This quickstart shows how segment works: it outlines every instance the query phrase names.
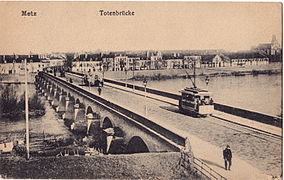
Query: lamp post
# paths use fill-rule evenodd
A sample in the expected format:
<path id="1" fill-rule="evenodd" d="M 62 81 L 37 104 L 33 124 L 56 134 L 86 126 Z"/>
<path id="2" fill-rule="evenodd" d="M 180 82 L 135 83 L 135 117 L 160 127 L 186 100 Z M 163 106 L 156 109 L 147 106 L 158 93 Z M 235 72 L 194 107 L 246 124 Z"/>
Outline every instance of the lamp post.
<path id="1" fill-rule="evenodd" d="M 146 91 L 147 81 L 145 78 L 143 82 L 144 88 L 144 96 L 145 104 L 144 102 L 145 108 L 145 116 L 147 116 L 147 106 L 146 102 L 147 104 L 146 97 Z"/>

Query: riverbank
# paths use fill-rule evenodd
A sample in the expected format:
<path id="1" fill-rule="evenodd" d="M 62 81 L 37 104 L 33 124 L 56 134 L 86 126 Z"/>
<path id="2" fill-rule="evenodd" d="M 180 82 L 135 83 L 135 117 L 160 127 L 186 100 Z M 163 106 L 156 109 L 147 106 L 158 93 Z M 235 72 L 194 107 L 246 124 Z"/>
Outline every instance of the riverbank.
<path id="1" fill-rule="evenodd" d="M 126 71 L 106 71 L 103 77 L 110 78 L 120 80 L 134 80 L 141 81 L 145 79 L 150 80 L 161 80 L 172 79 L 183 78 L 188 77 L 188 75 L 193 76 L 193 69 L 166 69 L 164 70 L 146 70 L 130 71 L 124 72 Z M 246 75 L 273 74 L 278 74 L 282 73 L 282 63 L 273 63 L 266 65 L 253 66 L 239 67 L 228 67 L 196 68 L 196 76 L 208 76 L 212 77 L 223 76 L 242 76 Z"/>
<path id="2" fill-rule="evenodd" d="M 87 156 L 45 157 L 37 158 L 33 157 L 28 161 L 21 157 L 0 156 L 0 177 L 4 178 L 47 179 L 51 178 L 62 179 L 113 179 L 191 179 L 193 180 L 201 178 L 188 172 L 179 165 L 180 153 L 176 152 L 169 153 L 147 153 L 123 155 L 107 155 Z"/>
<path id="3" fill-rule="evenodd" d="M 236 76 L 255 75 L 266 74 L 270 75 L 275 74 L 279 74 L 283 71 L 281 70 L 253 70 L 251 71 L 240 71 L 224 72 L 206 73 L 201 72 L 203 73 L 196 74 L 197 77 L 208 76 L 208 77 L 223 76 Z M 192 74 L 188 73 L 189 74 L 180 74 L 164 75 L 160 73 L 156 74 L 150 75 L 137 75 L 129 79 L 132 80 L 138 81 L 142 81 L 145 79 L 154 81 L 157 80 L 157 81 L 162 80 L 172 79 L 183 78 L 187 78 L 192 77 Z"/>

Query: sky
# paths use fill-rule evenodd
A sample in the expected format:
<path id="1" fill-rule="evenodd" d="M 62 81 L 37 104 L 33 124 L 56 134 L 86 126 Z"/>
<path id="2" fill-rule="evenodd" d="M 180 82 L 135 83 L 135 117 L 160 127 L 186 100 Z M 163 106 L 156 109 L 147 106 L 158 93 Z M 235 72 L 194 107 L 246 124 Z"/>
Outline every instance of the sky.
<path id="1" fill-rule="evenodd" d="M 240 50 L 246 50 L 260 43 L 269 43 L 272 38 L 272 34 L 276 35 L 278 41 L 282 43 L 282 28 L 281 3 L 260 3 L 254 2 L 250 3 L 224 2 L 219 3 L 209 2 L 94 2 L 0 2 L 0 54 L 26 54 L 30 52 L 35 53 L 66 52 L 84 52 L 93 51 L 98 49 L 103 50 L 115 51 L 120 50 L 178 50 L 221 49 L 233 51 Z M 100 16 L 99 10 L 110 11 L 116 11 L 128 10 L 136 12 L 134 16 L 122 17 L 110 17 Z M 21 16 L 23 10 L 37 12 L 37 16 L 33 17 L 25 17 Z"/>

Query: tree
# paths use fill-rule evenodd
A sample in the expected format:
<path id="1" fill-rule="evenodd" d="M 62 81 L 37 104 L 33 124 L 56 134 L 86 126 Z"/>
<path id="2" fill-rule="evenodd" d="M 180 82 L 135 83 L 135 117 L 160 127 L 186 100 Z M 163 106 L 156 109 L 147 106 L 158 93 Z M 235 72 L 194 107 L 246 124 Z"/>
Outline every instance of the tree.
<path id="1" fill-rule="evenodd" d="M 14 85 L 10 85 L 0 88 L 0 116 L 8 117 L 11 120 L 20 120 L 24 113 L 25 107 L 25 94 L 22 95 L 19 101 Z M 45 107 L 44 105 L 37 94 L 36 93 L 33 97 L 29 98 L 29 112 L 36 112 L 37 110 L 37 114 L 41 115 L 45 114 Z M 38 109 L 39 110 L 41 111 L 39 113 Z"/>
<path id="2" fill-rule="evenodd" d="M 5 87 L 4 87 L 0 97 L 0 106 L 1 112 L 5 113 L 14 112 L 12 111 L 17 110 L 17 103 L 18 99 L 16 95 L 16 91 L 14 89 L 13 85 L 9 85 Z"/>
<path id="3" fill-rule="evenodd" d="M 74 54 L 70 53 L 71 54 L 66 54 L 66 60 L 64 66 L 66 69 L 67 70 L 73 69 L 72 68 L 72 63 L 74 58 Z"/>

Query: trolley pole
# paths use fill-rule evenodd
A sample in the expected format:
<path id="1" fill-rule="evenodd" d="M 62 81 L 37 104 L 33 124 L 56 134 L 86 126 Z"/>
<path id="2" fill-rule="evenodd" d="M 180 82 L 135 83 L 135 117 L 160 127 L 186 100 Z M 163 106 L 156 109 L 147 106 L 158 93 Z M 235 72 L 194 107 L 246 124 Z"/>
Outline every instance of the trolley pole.
<path id="1" fill-rule="evenodd" d="M 29 116 L 28 99 L 28 85 L 27 80 L 28 82 L 27 64 L 27 59 L 25 59 L 25 109 L 26 125 L 26 151 L 27 155 L 26 158 L 28 161 L 30 157 L 29 152 Z"/>

